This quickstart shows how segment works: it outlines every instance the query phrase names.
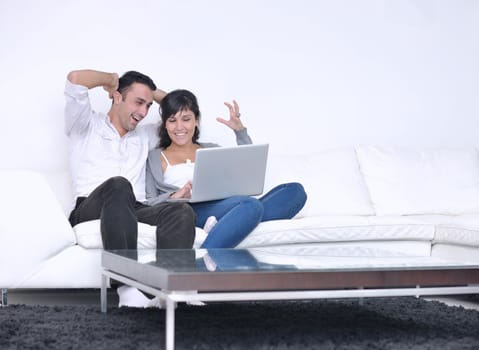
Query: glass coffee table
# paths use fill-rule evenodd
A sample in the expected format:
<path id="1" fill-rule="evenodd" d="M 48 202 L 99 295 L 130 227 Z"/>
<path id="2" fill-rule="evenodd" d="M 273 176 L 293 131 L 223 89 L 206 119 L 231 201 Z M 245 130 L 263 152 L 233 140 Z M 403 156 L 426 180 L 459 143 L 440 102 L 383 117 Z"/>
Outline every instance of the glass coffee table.
<path id="1" fill-rule="evenodd" d="M 471 294 L 479 293 L 479 263 L 448 260 L 431 257 L 411 256 L 387 251 L 352 247 L 335 249 L 318 247 L 291 246 L 291 247 L 236 249 L 160 250 L 129 250 L 103 251 L 102 259 L 101 311 L 107 312 L 107 287 L 111 279 L 130 285 L 161 299 L 166 306 L 166 349 L 174 349 L 175 306 L 180 302 L 198 302 L 322 299 L 320 298 L 348 298 Z"/>

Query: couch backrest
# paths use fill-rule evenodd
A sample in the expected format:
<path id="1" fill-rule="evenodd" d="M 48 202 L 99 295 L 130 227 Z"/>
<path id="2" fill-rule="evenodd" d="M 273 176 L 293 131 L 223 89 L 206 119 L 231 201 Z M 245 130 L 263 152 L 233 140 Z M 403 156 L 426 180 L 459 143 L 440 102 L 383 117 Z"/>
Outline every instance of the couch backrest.
<path id="1" fill-rule="evenodd" d="M 356 148 L 361 171 L 363 175 L 369 191 L 371 200 L 378 215 L 398 215 L 439 214 L 454 215 L 479 213 L 479 162 L 478 153 L 475 148 L 450 148 L 430 149 L 379 147 L 364 146 Z"/>
<path id="2" fill-rule="evenodd" d="M 286 154 L 270 153 L 268 163 L 264 193 L 280 183 L 295 181 L 302 183 L 308 195 L 307 202 L 299 216 L 338 215 L 407 215 L 436 214 L 455 215 L 479 213 L 479 155 L 475 148 L 457 148 L 425 149 L 386 147 L 359 146 L 355 148 L 342 148 L 325 150 L 303 154 Z M 73 205 L 70 176 L 69 171 L 58 171 L 43 173 L 67 217 Z"/>
<path id="3" fill-rule="evenodd" d="M 371 204 L 367 187 L 362 176 L 354 149 L 333 149 L 305 154 L 287 155 L 270 154 L 268 161 L 265 192 L 281 183 L 296 181 L 302 183 L 308 195 L 308 199 L 305 206 L 298 216 L 339 215 L 374 215 L 374 209 Z"/>
<path id="4" fill-rule="evenodd" d="M 64 213 L 68 217 L 73 207 L 73 195 L 71 177 L 69 170 L 62 170 L 49 172 L 44 173 L 44 175 L 51 188 L 57 199 Z"/>
<path id="5" fill-rule="evenodd" d="M 282 182 L 297 181 L 303 184 L 308 194 L 308 200 L 300 216 L 331 215 L 416 215 L 427 214 L 454 215 L 479 213 L 479 161 L 478 152 L 474 147 L 425 149 L 389 147 L 360 146 L 350 149 L 333 149 L 306 154 L 292 155 L 270 155 L 265 190 L 269 189 Z"/>

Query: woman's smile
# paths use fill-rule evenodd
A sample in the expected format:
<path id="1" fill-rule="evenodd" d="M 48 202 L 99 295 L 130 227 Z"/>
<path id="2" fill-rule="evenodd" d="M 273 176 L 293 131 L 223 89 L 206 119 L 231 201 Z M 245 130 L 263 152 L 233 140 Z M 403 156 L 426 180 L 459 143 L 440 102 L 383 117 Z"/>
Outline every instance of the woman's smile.
<path id="1" fill-rule="evenodd" d="M 188 109 L 180 111 L 166 120 L 166 128 L 172 142 L 180 144 L 185 144 L 192 141 L 194 133 L 197 123 L 194 114 Z"/>

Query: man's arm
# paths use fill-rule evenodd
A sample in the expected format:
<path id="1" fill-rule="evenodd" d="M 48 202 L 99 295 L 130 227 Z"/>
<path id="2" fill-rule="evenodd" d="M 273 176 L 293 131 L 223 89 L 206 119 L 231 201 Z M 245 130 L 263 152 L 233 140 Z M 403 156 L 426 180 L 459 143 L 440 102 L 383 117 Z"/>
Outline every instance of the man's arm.
<path id="1" fill-rule="evenodd" d="M 103 87 L 109 94 L 111 99 L 113 92 L 118 88 L 118 75 L 115 73 L 109 73 L 90 70 L 78 70 L 70 72 L 67 76 L 67 80 L 71 84 L 67 84 L 65 88 L 66 103 L 65 110 L 65 131 L 68 136 L 74 133 L 79 134 L 85 131 L 90 124 L 92 112 L 88 95 L 85 89 L 90 89 L 96 87 Z"/>
<path id="2" fill-rule="evenodd" d="M 160 89 L 156 89 L 158 90 L 155 90 L 153 94 L 154 94 L 153 98 L 156 103 L 160 104 L 163 99 L 166 95 L 167 93 L 164 91 Z"/>
<path id="3" fill-rule="evenodd" d="M 77 71 L 72 71 L 68 74 L 67 78 L 71 83 L 84 86 L 90 89 L 97 87 L 102 87 L 108 92 L 110 97 L 117 90 L 118 86 L 118 80 L 119 78 L 117 73 L 110 73 L 92 70 L 75 70 Z"/>

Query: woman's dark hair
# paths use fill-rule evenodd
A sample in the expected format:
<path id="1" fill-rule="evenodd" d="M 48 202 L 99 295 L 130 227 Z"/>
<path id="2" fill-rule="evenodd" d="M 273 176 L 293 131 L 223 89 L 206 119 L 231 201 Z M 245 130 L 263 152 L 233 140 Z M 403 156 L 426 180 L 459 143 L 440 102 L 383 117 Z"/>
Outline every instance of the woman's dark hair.
<path id="1" fill-rule="evenodd" d="M 133 83 L 139 83 L 148 86 L 154 92 L 157 88 L 155 84 L 151 78 L 139 72 L 135 71 L 128 71 L 119 78 L 118 87 L 117 91 L 124 97 L 124 93 L 126 93 Z"/>
<path id="2" fill-rule="evenodd" d="M 166 129 L 166 120 L 180 111 L 187 110 L 193 112 L 195 119 L 199 124 L 201 114 L 196 96 L 191 91 L 179 89 L 170 92 L 161 100 L 160 107 L 161 123 L 159 127 L 159 138 L 160 136 L 159 148 L 166 148 L 171 144 L 171 140 Z M 200 132 L 197 125 L 192 139 L 193 143 L 198 143 L 199 134 Z"/>

